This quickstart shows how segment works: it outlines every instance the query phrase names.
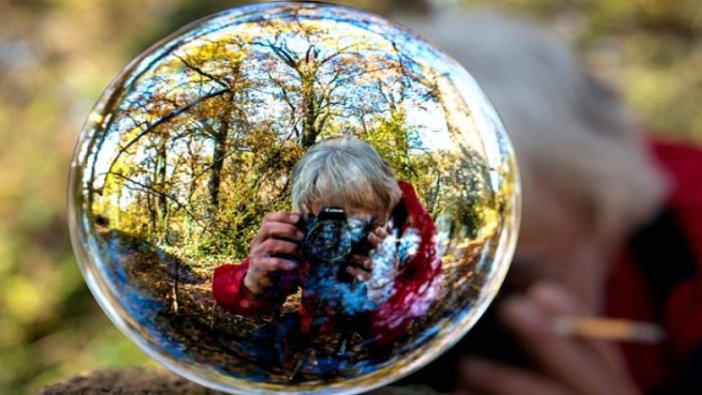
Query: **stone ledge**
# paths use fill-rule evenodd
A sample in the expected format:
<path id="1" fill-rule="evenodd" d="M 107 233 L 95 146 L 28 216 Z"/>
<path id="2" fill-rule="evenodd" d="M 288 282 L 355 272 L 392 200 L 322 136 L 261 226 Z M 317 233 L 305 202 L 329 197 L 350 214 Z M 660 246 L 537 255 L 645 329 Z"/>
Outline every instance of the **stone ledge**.
<path id="1" fill-rule="evenodd" d="M 63 395 L 67 394 L 94 395 L 131 395 L 135 394 L 150 395 L 172 394 L 177 395 L 218 395 L 222 393 L 201 386 L 163 369 L 136 367 L 129 368 L 116 368 L 101 370 L 89 371 L 42 388 L 37 393 L 41 395 Z M 422 386 L 402 387 L 389 386 L 374 391 L 366 395 L 440 395 L 430 389 Z"/>

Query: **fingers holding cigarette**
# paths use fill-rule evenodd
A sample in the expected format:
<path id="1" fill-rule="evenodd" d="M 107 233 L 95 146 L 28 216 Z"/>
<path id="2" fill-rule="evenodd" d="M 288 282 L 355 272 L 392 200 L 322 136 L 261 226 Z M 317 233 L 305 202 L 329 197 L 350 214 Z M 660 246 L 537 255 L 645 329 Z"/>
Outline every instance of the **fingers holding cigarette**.
<path id="1" fill-rule="evenodd" d="M 586 322 L 579 318 L 588 316 L 587 310 L 574 296 L 558 285 L 550 283 L 538 283 L 530 289 L 526 295 L 512 297 L 505 300 L 500 309 L 500 318 L 504 325 L 516 335 L 537 364 L 546 375 L 561 383 L 566 383 L 567 387 L 575 389 L 577 393 L 590 394 L 607 393 L 616 389 L 613 393 L 626 394 L 636 393 L 632 383 L 628 380 L 621 356 L 612 345 L 585 337 L 598 331 L 601 340 L 610 329 L 590 321 Z M 619 329 L 621 335 L 625 332 Z"/>
<path id="2" fill-rule="evenodd" d="M 646 322 L 638 322 L 622 319 L 597 317 L 586 311 L 571 295 L 555 284 L 551 283 L 539 283 L 529 291 L 530 297 L 538 304 L 555 315 L 552 325 L 552 331 L 559 335 L 604 340 L 631 342 L 658 343 L 666 339 L 665 332 L 660 326 Z"/>

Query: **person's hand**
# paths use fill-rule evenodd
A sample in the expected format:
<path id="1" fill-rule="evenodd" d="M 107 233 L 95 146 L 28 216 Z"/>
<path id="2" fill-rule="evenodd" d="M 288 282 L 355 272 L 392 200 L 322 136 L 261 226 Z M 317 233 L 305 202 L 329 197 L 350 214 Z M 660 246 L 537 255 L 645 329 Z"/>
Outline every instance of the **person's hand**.
<path id="1" fill-rule="evenodd" d="M 281 271 L 289 271 L 295 269 L 298 263 L 293 260 L 281 257 L 281 255 L 295 257 L 301 257 L 302 255 L 296 243 L 304 239 L 304 235 L 295 225 L 300 218 L 299 214 L 290 213 L 282 211 L 266 214 L 257 235 L 252 241 L 248 258 L 250 266 L 244 279 L 244 284 L 249 291 L 254 294 L 259 294 L 273 284 L 274 273 Z"/>
<path id="2" fill-rule="evenodd" d="M 354 254 L 350 256 L 350 264 L 346 267 L 347 272 L 356 278 L 361 281 L 366 281 L 371 280 L 374 263 L 370 253 L 370 255 L 362 255 Z M 373 231 L 368 234 L 367 239 L 372 251 L 377 251 L 381 245 L 383 240 L 388 236 L 388 233 L 384 227 L 378 226 Z"/>
<path id="3" fill-rule="evenodd" d="M 527 295 L 511 297 L 503 302 L 499 311 L 500 321 L 518 337 L 532 357 L 534 364 L 533 369 L 518 368 L 476 357 L 464 358 L 459 369 L 459 385 L 454 394 L 486 394 L 563 395 L 567 394 L 590 395 L 611 394 L 626 395 L 639 393 L 632 381 L 619 354 L 613 345 L 599 341 L 562 336 L 555 333 L 553 329 L 554 318 L 563 315 L 587 315 L 588 313 L 576 299 L 563 288 L 553 283 L 541 282 L 531 287 Z"/>

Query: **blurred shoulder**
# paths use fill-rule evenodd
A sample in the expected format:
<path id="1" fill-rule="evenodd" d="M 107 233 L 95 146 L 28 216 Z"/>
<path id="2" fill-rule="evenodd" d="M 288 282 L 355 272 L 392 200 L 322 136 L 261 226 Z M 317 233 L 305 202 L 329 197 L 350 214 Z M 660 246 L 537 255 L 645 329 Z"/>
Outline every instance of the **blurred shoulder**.
<path id="1" fill-rule="evenodd" d="M 402 192 L 401 204 L 403 205 L 410 214 L 414 214 L 421 213 L 424 209 L 421 203 L 413 185 L 405 181 L 399 180 L 398 185 Z"/>
<path id="2" fill-rule="evenodd" d="M 692 203 L 698 204 L 702 203 L 702 169 L 702 145 L 691 142 L 675 141 L 669 141 L 654 137 L 650 139 L 650 145 L 655 159 L 659 165 L 667 173 L 671 186 L 670 203 L 674 205 L 686 205 Z"/>

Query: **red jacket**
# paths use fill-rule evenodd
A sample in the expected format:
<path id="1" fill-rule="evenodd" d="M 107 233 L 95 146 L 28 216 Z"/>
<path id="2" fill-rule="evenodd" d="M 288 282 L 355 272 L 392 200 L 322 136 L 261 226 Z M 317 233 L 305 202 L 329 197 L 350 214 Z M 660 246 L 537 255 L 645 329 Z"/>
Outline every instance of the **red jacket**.
<path id="1" fill-rule="evenodd" d="M 678 144 L 657 142 L 652 144 L 653 152 L 661 168 L 667 172 L 672 185 L 672 190 L 665 208 L 659 218 L 636 234 L 623 252 L 609 279 L 607 302 L 608 313 L 612 316 L 636 320 L 657 322 L 664 327 L 668 335 L 668 341 L 659 345 L 626 344 L 622 346 L 633 375 L 643 389 L 649 391 L 658 390 L 667 393 L 687 393 L 690 388 L 702 389 L 702 150 Z"/>
<path id="2" fill-rule="evenodd" d="M 403 194 L 400 202 L 392 211 L 393 224 L 405 235 L 411 227 L 420 234 L 420 241 L 417 250 L 400 269 L 394 281 L 394 287 L 388 299 L 367 313 L 374 338 L 379 345 L 387 344 L 405 332 L 412 320 L 425 315 L 435 298 L 441 285 L 441 261 L 437 251 L 436 228 L 430 216 L 422 206 L 411 184 L 398 182 Z M 296 292 L 299 286 L 304 290 L 299 311 L 302 323 L 301 332 L 309 334 L 312 322 L 312 312 L 317 304 L 316 297 L 305 289 L 305 282 L 310 270 L 310 264 L 306 262 L 293 271 L 283 274 L 279 279 L 275 295 L 257 296 L 250 293 L 245 287 L 243 282 L 249 266 L 249 261 L 247 257 L 239 264 L 225 264 L 215 268 L 213 282 L 213 295 L 218 305 L 233 313 L 247 316 L 274 313 L 285 300 L 287 296 Z M 323 332 L 333 330 L 333 320 L 329 320 L 328 324 L 321 329 Z"/>

